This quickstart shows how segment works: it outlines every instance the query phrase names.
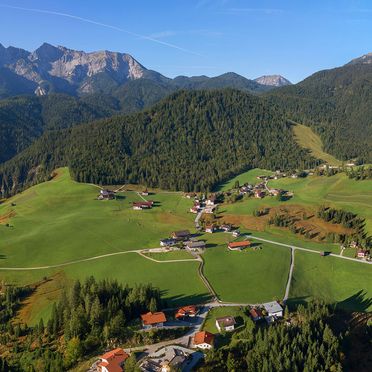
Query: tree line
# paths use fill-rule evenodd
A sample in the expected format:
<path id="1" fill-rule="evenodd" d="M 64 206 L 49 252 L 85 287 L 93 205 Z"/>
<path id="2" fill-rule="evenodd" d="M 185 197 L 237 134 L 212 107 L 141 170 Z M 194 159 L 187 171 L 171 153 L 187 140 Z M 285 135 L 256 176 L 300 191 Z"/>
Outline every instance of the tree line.
<path id="1" fill-rule="evenodd" d="M 0 166 L 0 184 L 5 196 L 16 192 L 28 186 L 49 178 L 53 169 L 62 166 L 69 166 L 73 178 L 78 181 L 104 184 L 135 183 L 166 189 L 189 191 L 211 191 L 215 185 L 237 174 L 252 168 L 259 167 L 269 169 L 303 169 L 312 168 L 319 164 L 306 150 L 298 146 L 293 138 L 291 124 L 286 121 L 283 111 L 278 105 L 269 105 L 262 99 L 239 91 L 224 90 L 222 91 L 181 91 L 169 97 L 148 111 L 132 115 L 115 117 L 87 125 L 82 125 L 62 130 L 49 131 L 23 152 L 8 162 Z"/>

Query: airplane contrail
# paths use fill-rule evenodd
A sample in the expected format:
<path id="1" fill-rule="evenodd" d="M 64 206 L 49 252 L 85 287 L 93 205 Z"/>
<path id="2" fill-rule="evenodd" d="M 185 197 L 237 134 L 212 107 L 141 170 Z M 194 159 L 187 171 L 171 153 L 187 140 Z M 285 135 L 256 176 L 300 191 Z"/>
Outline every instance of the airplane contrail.
<path id="1" fill-rule="evenodd" d="M 191 54 L 196 55 L 202 57 L 202 55 L 196 52 L 186 49 L 174 44 L 166 42 L 153 38 L 149 36 L 143 35 L 112 25 L 96 21 L 86 18 L 67 13 L 60 12 L 42 9 L 21 7 L 4 4 L 0 4 L 0 7 L 11 9 L 26 11 L 31 12 L 47 14 L 59 16 L 77 20 L 83 22 L 89 23 L 95 25 L 111 29 L 117 31 L 125 33 L 129 35 L 147 40 L 155 43 L 175 49 Z"/>

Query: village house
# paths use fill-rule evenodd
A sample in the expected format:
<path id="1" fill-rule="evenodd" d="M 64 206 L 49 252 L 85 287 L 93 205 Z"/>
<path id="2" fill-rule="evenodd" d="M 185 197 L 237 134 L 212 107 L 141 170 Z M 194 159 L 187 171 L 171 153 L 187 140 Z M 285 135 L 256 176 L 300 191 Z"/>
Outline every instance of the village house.
<path id="1" fill-rule="evenodd" d="M 266 312 L 269 317 L 273 317 L 275 318 L 284 316 L 283 315 L 283 309 L 279 303 L 275 301 L 271 301 L 273 302 L 264 303 L 263 306 Z"/>
<path id="2" fill-rule="evenodd" d="M 214 225 L 207 225 L 205 228 L 205 232 L 208 233 L 214 233 L 216 230 L 216 226 Z"/>
<path id="3" fill-rule="evenodd" d="M 357 241 L 353 241 L 350 243 L 350 247 L 353 248 L 358 248 L 359 245 Z"/>
<path id="4" fill-rule="evenodd" d="M 227 224 L 222 224 L 220 227 L 221 230 L 225 232 L 230 232 L 231 230 L 231 225 Z"/>
<path id="5" fill-rule="evenodd" d="M 167 238 L 165 239 L 160 240 L 160 246 L 165 247 L 173 246 L 177 243 L 176 240 Z"/>
<path id="6" fill-rule="evenodd" d="M 368 250 L 363 249 L 359 249 L 357 253 L 357 257 L 360 258 L 366 258 L 370 255 L 370 251 Z"/>
<path id="7" fill-rule="evenodd" d="M 228 243 L 228 249 L 232 251 L 242 250 L 246 248 L 251 246 L 251 242 L 249 241 L 243 241 L 239 242 L 232 242 Z"/>
<path id="8" fill-rule="evenodd" d="M 216 326 L 220 333 L 222 330 L 229 332 L 234 330 L 235 328 L 236 321 L 235 321 L 234 317 L 230 316 L 224 316 L 226 317 L 221 317 L 216 319 Z"/>
<path id="9" fill-rule="evenodd" d="M 250 311 L 250 314 L 253 321 L 256 322 L 262 319 L 263 317 L 262 311 L 261 310 L 256 308 L 252 308 Z"/>
<path id="10" fill-rule="evenodd" d="M 209 214 L 213 214 L 215 211 L 217 207 L 215 204 L 214 206 L 210 206 L 206 207 L 205 206 L 204 213 Z"/>
<path id="11" fill-rule="evenodd" d="M 210 349 L 213 347 L 214 341 L 214 335 L 211 333 L 207 331 L 201 331 L 196 333 L 194 337 L 193 344 L 195 348 L 206 349 Z"/>
<path id="12" fill-rule="evenodd" d="M 99 200 L 113 200 L 115 197 L 115 193 L 113 191 L 105 189 L 101 189 L 103 190 L 100 190 L 100 193 L 98 197 Z"/>
<path id="13" fill-rule="evenodd" d="M 171 237 L 176 240 L 183 240 L 188 239 L 191 235 L 190 231 L 188 230 L 183 230 L 179 231 L 176 231 L 172 233 Z"/>
<path id="14" fill-rule="evenodd" d="M 195 317 L 198 313 L 198 308 L 194 305 L 188 305 L 190 306 L 186 306 L 179 308 L 175 315 L 175 318 L 178 319 L 183 319 L 191 317 L 191 318 Z"/>
<path id="15" fill-rule="evenodd" d="M 98 365 L 98 371 L 103 372 L 118 372 L 123 370 L 123 366 L 125 361 L 130 356 L 121 348 L 117 348 L 108 352 L 107 352 L 99 357 L 100 361 Z"/>
<path id="16" fill-rule="evenodd" d="M 163 326 L 166 321 L 166 317 L 164 313 L 163 312 L 159 312 L 151 313 L 153 312 L 149 312 L 141 315 L 142 323 L 144 329 L 159 328 L 163 327 Z"/>
<path id="17" fill-rule="evenodd" d="M 141 195 L 144 196 L 148 196 L 149 194 L 149 192 L 147 188 L 141 192 Z"/>
<path id="18" fill-rule="evenodd" d="M 281 195 L 283 192 L 283 190 L 279 189 L 270 189 L 269 191 L 270 195 L 275 196 Z"/>
<path id="19" fill-rule="evenodd" d="M 190 192 L 192 193 L 186 193 L 185 196 L 186 198 L 191 199 L 196 197 L 196 193 Z"/>
<path id="20" fill-rule="evenodd" d="M 206 248 L 206 244 L 205 241 L 187 241 L 185 244 L 186 249 L 194 251 L 203 250 Z"/>
<path id="21" fill-rule="evenodd" d="M 235 237 L 239 237 L 240 235 L 240 231 L 239 230 L 235 230 L 232 232 L 232 236 Z"/>
<path id="22" fill-rule="evenodd" d="M 190 212 L 196 214 L 200 211 L 200 208 L 199 207 L 194 205 L 194 206 L 190 208 Z"/>
<path id="23" fill-rule="evenodd" d="M 143 201 L 139 202 L 132 202 L 133 210 L 137 210 L 150 209 L 153 207 L 153 201 Z"/>
<path id="24" fill-rule="evenodd" d="M 208 206 L 214 206 L 216 203 L 216 196 L 213 195 L 211 196 L 207 199 L 205 203 L 207 207 Z"/>
<path id="25" fill-rule="evenodd" d="M 255 198 L 264 198 L 265 194 L 265 192 L 261 190 L 256 190 L 254 194 Z"/>

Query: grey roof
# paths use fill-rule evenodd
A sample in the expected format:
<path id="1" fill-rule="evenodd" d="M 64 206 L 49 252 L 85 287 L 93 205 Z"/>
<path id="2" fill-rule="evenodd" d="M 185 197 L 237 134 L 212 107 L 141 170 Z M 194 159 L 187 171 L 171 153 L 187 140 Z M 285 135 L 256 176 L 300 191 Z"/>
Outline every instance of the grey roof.
<path id="1" fill-rule="evenodd" d="M 192 248 L 204 248 L 206 244 L 204 241 L 191 241 L 187 243 L 187 247 Z"/>
<path id="2" fill-rule="evenodd" d="M 268 313 L 274 313 L 283 311 L 283 309 L 278 302 L 274 301 L 266 303 L 263 304 L 263 305 L 265 309 Z"/>

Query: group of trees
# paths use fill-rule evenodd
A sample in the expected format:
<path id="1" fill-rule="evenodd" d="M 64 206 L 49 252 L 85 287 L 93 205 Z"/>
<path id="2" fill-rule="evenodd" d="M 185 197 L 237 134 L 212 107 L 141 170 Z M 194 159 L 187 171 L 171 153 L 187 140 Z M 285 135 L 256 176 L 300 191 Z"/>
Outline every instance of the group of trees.
<path id="1" fill-rule="evenodd" d="M 341 371 L 341 346 L 329 323 L 330 313 L 328 307 L 319 303 L 313 302 L 307 307 L 299 306 L 289 325 L 283 322 L 263 328 L 255 325 L 253 321 L 247 319 L 244 329 L 234 334 L 230 343 L 208 353 L 205 365 L 201 367 L 199 371 L 258 371 L 262 372 L 285 371 Z"/>
<path id="2" fill-rule="evenodd" d="M 367 167 L 362 166 L 360 167 L 353 167 L 346 172 L 348 176 L 350 179 L 361 180 L 372 179 L 372 166 L 365 166 Z"/>
<path id="3" fill-rule="evenodd" d="M 320 206 L 317 212 L 317 216 L 325 221 L 330 222 L 336 224 L 340 224 L 345 227 L 353 230 L 354 232 L 350 234 L 339 235 L 335 241 L 338 242 L 347 243 L 352 240 L 356 241 L 360 243 L 366 247 L 372 247 L 372 236 L 368 236 L 368 235 L 365 229 L 365 219 L 358 217 L 355 213 L 339 209 L 330 208 L 325 206 Z"/>
<path id="4" fill-rule="evenodd" d="M 47 132 L 30 147 L 10 161 L 0 166 L 0 184 L 6 195 L 16 192 L 24 187 L 48 178 L 53 169 L 60 166 L 69 166 L 74 179 L 78 181 L 108 184 L 119 183 L 139 183 L 169 189 L 188 191 L 209 191 L 218 183 L 236 174 L 254 167 L 275 169 L 313 168 L 320 162 L 309 155 L 308 151 L 298 146 L 293 137 L 291 124 L 287 122 L 282 109 L 277 105 L 268 105 L 265 100 L 239 91 L 225 90 L 223 91 L 205 91 L 179 92 L 169 97 L 148 111 L 128 116 L 115 117 L 87 125 L 82 125 L 67 129 Z"/>
<path id="5" fill-rule="evenodd" d="M 31 327 L 15 322 L 15 306 L 19 306 L 19 301 L 25 294 L 25 289 L 9 287 L 0 298 L 1 333 L 0 345 L 13 345 L 7 361 L 12 370 L 26 370 L 61 371 L 72 366 L 83 356 L 92 352 L 96 352 L 108 347 L 113 347 L 120 343 L 141 343 L 159 341 L 163 338 L 173 336 L 166 330 L 162 333 L 152 332 L 140 333 L 136 332 L 131 323 L 139 318 L 140 314 L 150 311 L 157 311 L 161 305 L 160 290 L 149 285 L 138 285 L 132 288 L 120 284 L 116 281 L 103 280 L 98 282 L 92 276 L 82 283 L 76 280 L 68 292 L 64 292 L 60 301 L 53 305 L 51 316 L 45 325 L 42 318 L 37 326 Z"/>

